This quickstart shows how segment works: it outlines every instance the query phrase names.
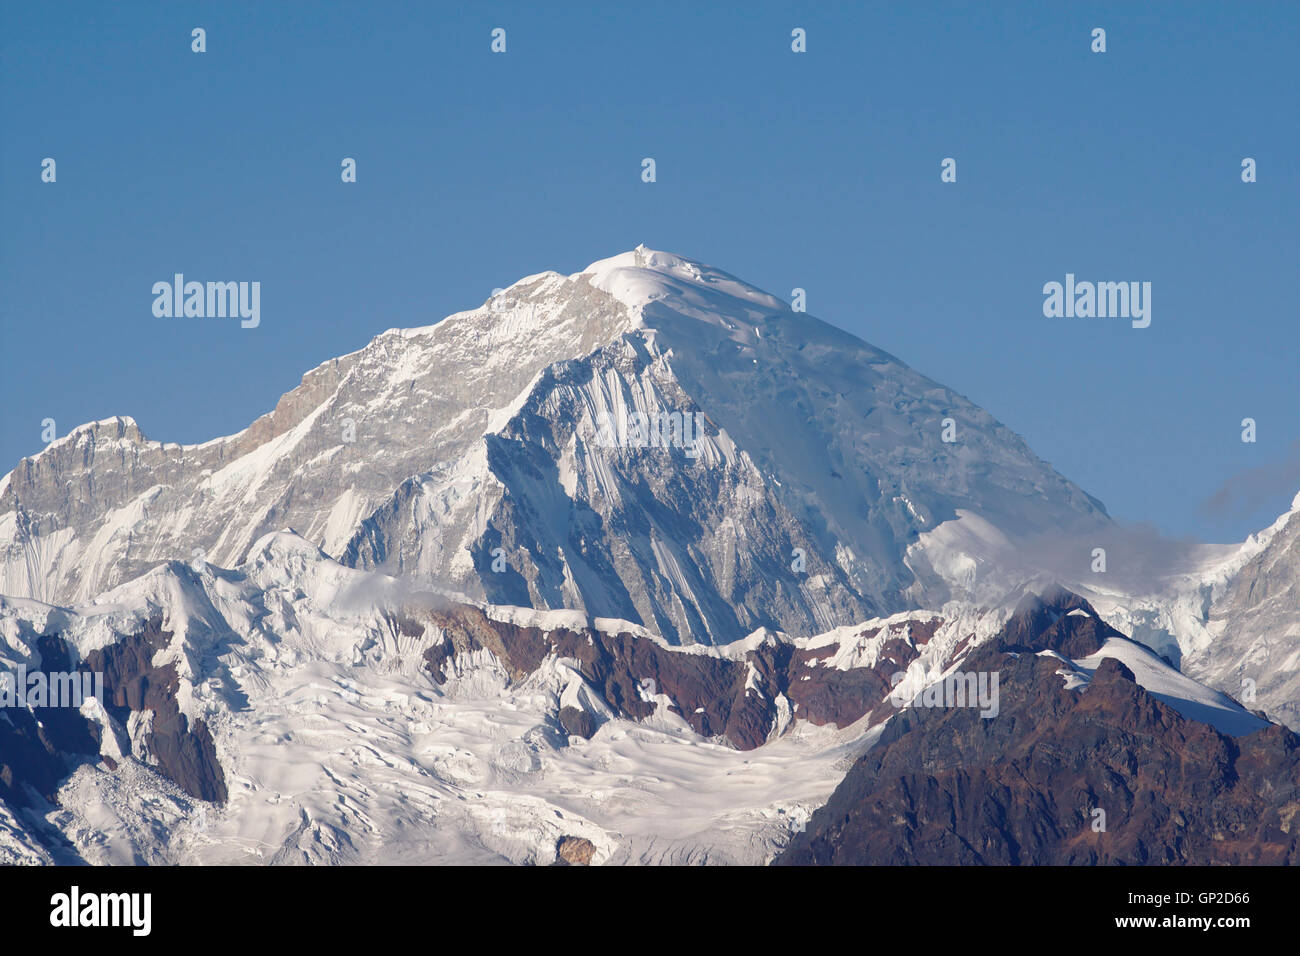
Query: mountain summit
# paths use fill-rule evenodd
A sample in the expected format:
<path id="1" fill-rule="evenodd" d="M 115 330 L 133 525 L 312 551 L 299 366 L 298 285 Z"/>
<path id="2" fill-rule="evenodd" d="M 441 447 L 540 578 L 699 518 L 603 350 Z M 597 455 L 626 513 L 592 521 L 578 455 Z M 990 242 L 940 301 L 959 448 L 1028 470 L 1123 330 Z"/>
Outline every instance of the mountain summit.
<path id="1" fill-rule="evenodd" d="M 264 534 L 288 527 L 348 567 L 379 569 L 476 600 L 626 619 L 674 643 L 728 643 L 764 626 L 804 635 L 882 614 L 941 603 L 949 595 L 917 545 L 920 534 L 968 513 L 1010 541 L 1045 530 L 1107 525 L 1102 506 L 1035 456 L 1021 439 L 980 408 L 876 348 L 718 269 L 641 246 L 568 276 L 549 271 L 521 279 L 480 306 L 421 328 L 385 331 L 361 350 L 324 363 L 242 433 L 191 446 L 150 441 L 131 418 L 112 418 L 79 427 L 0 479 L 0 594 L 77 604 L 174 558 L 236 567 Z"/>

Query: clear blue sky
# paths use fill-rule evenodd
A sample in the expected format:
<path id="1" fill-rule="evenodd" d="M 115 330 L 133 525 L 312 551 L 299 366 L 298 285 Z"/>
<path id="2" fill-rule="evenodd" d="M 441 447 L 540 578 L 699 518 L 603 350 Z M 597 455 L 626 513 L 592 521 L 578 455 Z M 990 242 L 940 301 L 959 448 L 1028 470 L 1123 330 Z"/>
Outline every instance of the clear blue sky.
<path id="1" fill-rule="evenodd" d="M 41 448 L 41 419 L 55 418 L 60 435 L 80 422 L 129 413 L 151 438 L 192 443 L 243 429 L 321 360 L 358 348 L 386 327 L 423 325 L 483 301 L 493 288 L 547 268 L 567 273 L 642 242 L 712 263 L 788 300 L 792 287 L 807 288 L 809 311 L 862 337 L 981 404 L 1123 520 L 1152 522 L 1169 534 L 1230 541 L 1271 520 L 1300 488 L 1297 275 L 1300 260 L 1299 3 L 1029 4 L 746 4 L 4 3 L 0 6 L 0 354 L 0 473 Z M 151 286 L 178 271 L 197 279 L 261 281 L 262 326 L 243 331 L 237 321 L 155 319 Z M 1082 279 L 1152 281 L 1153 323 L 1142 331 L 1119 319 L 1045 319 L 1041 286 L 1070 272 Z M 1203 506 L 1231 478 L 1234 506 L 1211 514 Z M 940 183 L 940 159 L 958 159 L 958 183 Z M 342 157 L 358 160 L 358 183 L 340 183 Z M 1242 444 L 1239 422 L 1257 418 L 1259 443 Z M 492 55 L 489 32 L 505 27 L 509 52 Z M 1090 30 L 1106 28 L 1108 53 L 1090 53 Z M 791 53 L 790 30 L 807 29 L 808 53 Z M 640 160 L 657 159 L 658 183 L 641 183 Z M 1259 182 L 1242 184 L 1239 162 L 1256 158 Z M 207 53 L 190 52 L 190 30 L 207 29 Z M 57 159 L 57 184 L 40 182 L 40 161 Z"/>

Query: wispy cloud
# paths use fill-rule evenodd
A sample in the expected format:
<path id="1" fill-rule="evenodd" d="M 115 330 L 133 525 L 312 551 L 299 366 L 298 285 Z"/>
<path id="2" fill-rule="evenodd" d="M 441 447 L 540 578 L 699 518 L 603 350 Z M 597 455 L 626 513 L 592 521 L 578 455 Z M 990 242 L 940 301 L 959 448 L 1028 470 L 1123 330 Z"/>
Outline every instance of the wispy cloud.
<path id="1" fill-rule="evenodd" d="M 1286 457 L 1282 461 L 1264 465 L 1244 471 L 1227 479 L 1220 487 L 1201 507 L 1201 513 L 1214 518 L 1245 517 L 1255 514 L 1264 507 L 1274 504 L 1279 497 L 1290 497 L 1300 491 L 1300 439 L 1289 447 Z"/>

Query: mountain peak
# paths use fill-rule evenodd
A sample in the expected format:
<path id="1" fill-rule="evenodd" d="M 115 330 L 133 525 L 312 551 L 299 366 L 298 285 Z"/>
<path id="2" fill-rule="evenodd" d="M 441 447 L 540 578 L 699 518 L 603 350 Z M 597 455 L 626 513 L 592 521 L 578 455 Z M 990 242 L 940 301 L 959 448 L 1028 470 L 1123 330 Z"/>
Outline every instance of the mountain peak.
<path id="1" fill-rule="evenodd" d="M 640 243 L 635 249 L 592 263 L 571 279 L 587 279 L 592 286 L 609 294 L 630 307 L 641 308 L 657 300 L 679 300 L 694 307 L 716 309 L 727 305 L 726 300 L 741 300 L 764 311 L 787 312 L 789 307 L 777 298 L 727 273 L 694 259 L 669 252 L 654 250 Z"/>

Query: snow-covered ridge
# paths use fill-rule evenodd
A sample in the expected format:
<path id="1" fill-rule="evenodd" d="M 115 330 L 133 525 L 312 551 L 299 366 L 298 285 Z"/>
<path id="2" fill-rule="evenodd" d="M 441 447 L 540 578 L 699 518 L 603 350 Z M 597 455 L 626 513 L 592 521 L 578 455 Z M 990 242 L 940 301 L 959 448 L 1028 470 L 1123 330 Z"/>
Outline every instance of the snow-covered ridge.
<path id="1" fill-rule="evenodd" d="M 1066 681 L 1066 687 L 1072 689 L 1086 689 L 1102 660 L 1108 658 L 1118 659 L 1132 671 L 1138 684 L 1185 717 L 1209 724 L 1221 732 L 1233 736 L 1246 735 L 1269 726 L 1268 722 L 1247 710 L 1235 700 L 1180 673 L 1146 647 L 1126 638 L 1109 638 L 1098 652 L 1085 658 L 1069 661 L 1052 652 L 1039 652 L 1057 657 L 1066 665 L 1059 673 Z"/>

